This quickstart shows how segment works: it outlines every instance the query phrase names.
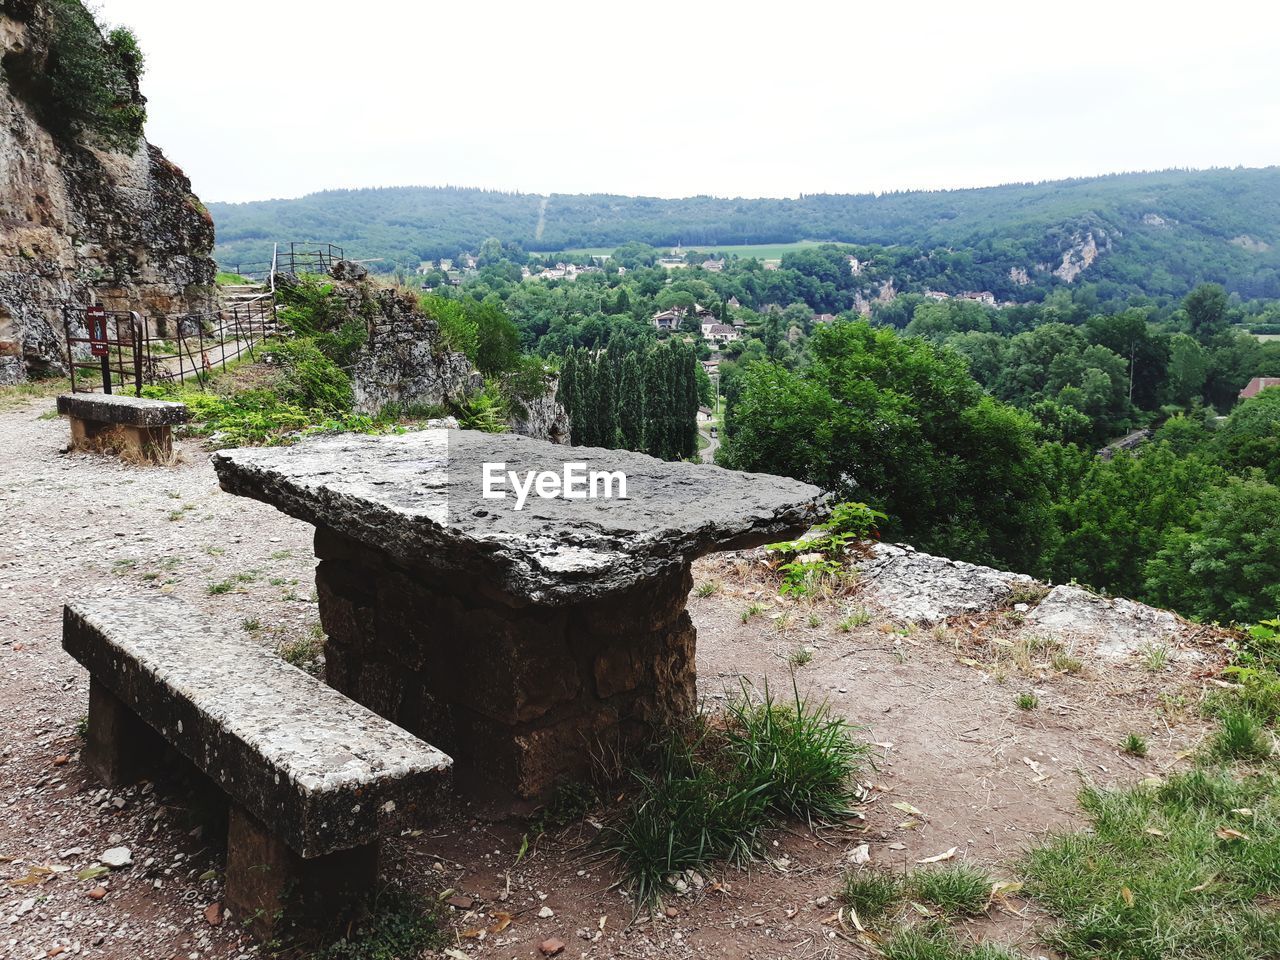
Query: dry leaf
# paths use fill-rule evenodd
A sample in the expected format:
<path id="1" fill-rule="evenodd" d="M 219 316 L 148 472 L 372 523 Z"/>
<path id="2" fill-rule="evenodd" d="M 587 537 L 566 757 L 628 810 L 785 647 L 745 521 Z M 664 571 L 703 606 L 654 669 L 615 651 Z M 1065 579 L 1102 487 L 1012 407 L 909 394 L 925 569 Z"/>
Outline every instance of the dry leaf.
<path id="1" fill-rule="evenodd" d="M 1249 836 L 1232 828 L 1222 827 L 1215 830 L 1215 835 L 1220 839 L 1225 841 L 1250 840 Z"/>
<path id="2" fill-rule="evenodd" d="M 849 909 L 850 919 L 855 929 L 860 932 L 865 932 L 865 929 L 861 923 L 855 909 L 851 907 Z"/>
<path id="3" fill-rule="evenodd" d="M 1132 891 L 1126 886 L 1121 888 L 1120 893 L 1121 897 L 1126 905 L 1131 908 L 1134 904 L 1134 897 Z"/>
<path id="4" fill-rule="evenodd" d="M 913 901 L 911 906 L 916 912 L 925 917 L 930 917 L 934 916 L 934 912 L 924 905 Z"/>
<path id="5" fill-rule="evenodd" d="M 991 893 L 991 898 L 1001 898 L 1019 893 L 1023 888 L 1023 883 L 1015 881 L 998 881 L 992 884 Z"/>
<path id="6" fill-rule="evenodd" d="M 42 884 L 48 881 L 55 871 L 51 868 L 47 866 L 33 866 L 29 868 L 27 875 L 21 878 L 10 880 L 10 885 L 15 886 L 37 885 Z"/>
<path id="7" fill-rule="evenodd" d="M 1164 832 L 1156 828 L 1151 827 L 1144 829 L 1144 833 L 1154 836 L 1160 837 L 1164 837 L 1167 835 Z"/>
<path id="8" fill-rule="evenodd" d="M 506 912 L 499 911 L 489 914 L 496 921 L 489 929 L 490 934 L 498 934 L 505 930 L 513 922 L 513 916 Z"/>
<path id="9" fill-rule="evenodd" d="M 468 954 L 453 948 L 448 948 L 443 951 L 445 956 L 451 958 L 451 960 L 473 960 Z"/>
<path id="10" fill-rule="evenodd" d="M 949 860 L 955 857 L 958 847 L 953 847 L 943 853 L 934 856 L 921 859 L 915 862 L 922 864 L 934 863 Z"/>
<path id="11" fill-rule="evenodd" d="M 906 849 L 906 845 L 900 842 L 895 842 L 888 844 L 888 848 L 892 850 L 899 851 Z"/>
<path id="12" fill-rule="evenodd" d="M 1237 808 L 1231 810 L 1232 813 L 1246 818 L 1252 818 L 1254 815 L 1254 810 L 1251 808 Z"/>
<path id="13" fill-rule="evenodd" d="M 914 816 L 924 817 L 925 815 L 918 809 L 909 803 L 905 802 L 896 802 L 890 805 L 895 809 L 907 814 Z"/>
<path id="14" fill-rule="evenodd" d="M 897 825 L 899 829 L 911 829 L 921 824 L 919 821 L 913 819 L 902 822 Z"/>

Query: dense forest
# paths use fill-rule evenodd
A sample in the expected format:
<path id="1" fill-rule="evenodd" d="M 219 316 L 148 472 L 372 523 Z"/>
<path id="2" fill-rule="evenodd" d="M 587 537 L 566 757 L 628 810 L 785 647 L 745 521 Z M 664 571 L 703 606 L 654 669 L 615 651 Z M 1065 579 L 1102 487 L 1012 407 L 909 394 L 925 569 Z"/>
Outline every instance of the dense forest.
<path id="1" fill-rule="evenodd" d="M 411 187 L 325 191 L 296 199 L 208 205 L 219 230 L 215 254 L 224 267 L 269 259 L 272 240 L 316 240 L 336 243 L 388 271 L 475 249 L 489 237 L 541 252 L 580 247 L 613 247 L 633 240 L 657 246 L 698 246 L 826 240 L 883 246 L 901 245 L 949 259 L 935 281 L 943 291 L 989 290 L 1002 300 L 1034 301 L 1068 280 L 1052 271 L 1088 260 L 1093 246 L 1099 253 L 1081 276 L 1121 295 L 1181 297 L 1200 282 L 1216 282 L 1245 298 L 1280 296 L 1280 168 L 1122 174 L 1095 178 L 961 190 L 857 195 L 809 195 L 794 199 L 723 199 L 703 196 L 676 200 L 594 194 L 541 196 L 467 189 Z"/>
<path id="2" fill-rule="evenodd" d="M 1103 296 L 1102 285 L 1080 282 L 1051 292 L 1043 302 L 1001 306 L 907 292 L 854 307 L 861 286 L 881 270 L 900 270 L 899 252 L 827 245 L 788 252 L 775 270 L 754 260 L 728 261 L 717 272 L 696 266 L 670 270 L 656 263 L 657 250 L 635 243 L 621 246 L 603 267 L 549 281 L 526 277 L 513 252 L 491 242 L 458 287 L 437 274 L 409 281 L 437 286 L 425 299 L 450 341 L 466 342 L 446 319 L 449 315 L 487 317 L 504 333 L 507 370 L 517 357 L 558 368 L 576 443 L 643 450 L 668 458 L 694 457 L 696 405 L 722 400 L 721 465 L 803 478 L 885 512 L 884 535 L 940 554 L 1085 585 L 1166 606 L 1195 618 L 1249 621 L 1275 615 L 1280 596 L 1280 389 L 1241 402 L 1239 392 L 1253 377 L 1280 377 L 1280 343 L 1246 332 L 1276 325 L 1280 304 L 1231 296 L 1219 285 L 1201 284 L 1181 299 Z M 701 332 L 707 317 L 735 326 L 737 339 L 713 344 Z M 675 331 L 657 331 L 651 319 L 656 311 L 675 311 L 681 319 Z M 1132 431 L 1144 431 L 1135 450 L 1098 450 Z M 856 277 L 848 267 L 852 249 L 865 258 Z"/>

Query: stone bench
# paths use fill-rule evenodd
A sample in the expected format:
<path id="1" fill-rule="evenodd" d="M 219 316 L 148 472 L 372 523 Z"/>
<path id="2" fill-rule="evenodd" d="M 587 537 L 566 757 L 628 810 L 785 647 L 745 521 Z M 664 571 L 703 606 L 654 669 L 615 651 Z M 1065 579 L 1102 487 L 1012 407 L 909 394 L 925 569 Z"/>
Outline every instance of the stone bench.
<path id="1" fill-rule="evenodd" d="M 212 459 L 223 490 L 259 499 L 316 526 L 318 608 L 326 632 L 326 679 L 330 684 L 411 732 L 429 737 L 455 758 L 455 786 L 474 799 L 520 809 L 568 779 L 587 775 L 593 756 L 622 753 L 651 739 L 655 729 L 693 714 L 695 703 L 695 628 L 686 609 L 694 558 L 714 551 L 739 549 L 793 537 L 828 515 L 827 499 L 817 487 L 779 477 L 730 471 L 715 466 L 665 462 L 627 451 L 566 447 L 514 435 L 431 429 L 394 436 L 345 435 L 310 439 L 293 446 L 219 451 Z M 561 473 L 568 461 L 586 471 L 626 474 L 626 495 L 561 498 L 535 493 L 525 502 L 485 495 L 493 470 Z"/>
<path id="2" fill-rule="evenodd" d="M 165 462 L 172 456 L 171 426 L 187 422 L 190 416 L 186 404 L 117 394 L 64 394 L 57 398 L 57 412 L 70 418 L 71 448 L 98 452 L 106 448 L 116 449 L 123 458 L 137 462 Z"/>
<path id="3" fill-rule="evenodd" d="M 90 705 L 84 762 L 109 785 L 133 782 L 152 771 L 167 742 L 211 779 L 230 798 L 225 902 L 266 935 L 287 905 L 300 918 L 331 916 L 373 889 L 377 876 L 379 833 L 396 819 L 446 789 L 451 758 L 264 649 L 208 625 L 196 611 L 172 597 L 93 598 L 65 606 L 63 647 L 90 672 Z"/>

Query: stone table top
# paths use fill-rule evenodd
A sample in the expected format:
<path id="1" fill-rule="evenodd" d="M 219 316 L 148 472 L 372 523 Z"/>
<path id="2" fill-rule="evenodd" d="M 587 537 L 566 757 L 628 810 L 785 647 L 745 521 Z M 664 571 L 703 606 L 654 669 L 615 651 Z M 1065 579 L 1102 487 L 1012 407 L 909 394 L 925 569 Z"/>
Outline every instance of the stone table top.
<path id="1" fill-rule="evenodd" d="M 232 449 L 215 453 L 212 460 L 223 489 L 274 505 L 287 514 L 345 535 L 414 567 L 475 574 L 519 601 L 566 606 L 619 592 L 710 552 L 745 548 L 794 536 L 828 516 L 827 497 L 815 486 L 771 475 L 736 472 L 715 466 L 663 461 L 635 452 L 558 445 L 521 436 L 461 430 L 432 429 L 398 435 L 343 435 L 308 439 L 290 447 Z M 565 463 L 583 464 L 582 472 L 622 471 L 626 476 L 626 497 L 572 499 L 539 497 L 534 487 L 519 510 L 510 477 L 489 492 L 507 492 L 506 498 L 484 497 L 484 464 L 504 464 L 492 472 L 516 471 L 523 486 L 527 471 L 564 472 Z"/>

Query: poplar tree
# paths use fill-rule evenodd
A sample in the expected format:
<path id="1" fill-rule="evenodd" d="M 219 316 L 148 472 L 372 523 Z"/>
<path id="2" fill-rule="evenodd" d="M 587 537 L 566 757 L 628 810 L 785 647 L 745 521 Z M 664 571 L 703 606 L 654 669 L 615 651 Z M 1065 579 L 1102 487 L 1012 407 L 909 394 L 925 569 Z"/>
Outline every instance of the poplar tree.
<path id="1" fill-rule="evenodd" d="M 636 353 L 632 351 L 623 359 L 618 398 L 619 416 L 619 445 L 627 450 L 644 450 L 645 406 L 641 367 Z"/>

